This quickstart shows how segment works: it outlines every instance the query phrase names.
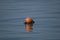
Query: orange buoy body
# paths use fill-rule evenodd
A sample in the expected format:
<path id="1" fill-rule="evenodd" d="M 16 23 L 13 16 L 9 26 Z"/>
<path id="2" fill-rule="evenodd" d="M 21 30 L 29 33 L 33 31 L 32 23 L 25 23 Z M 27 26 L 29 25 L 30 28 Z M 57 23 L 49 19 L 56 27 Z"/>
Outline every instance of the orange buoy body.
<path id="1" fill-rule="evenodd" d="M 26 24 L 30 23 L 34 23 L 33 19 L 29 17 L 28 17 L 26 18 L 25 19 L 25 23 L 28 23 Z"/>
<path id="2" fill-rule="evenodd" d="M 32 22 L 32 18 L 28 17 L 25 19 L 25 22 Z"/>

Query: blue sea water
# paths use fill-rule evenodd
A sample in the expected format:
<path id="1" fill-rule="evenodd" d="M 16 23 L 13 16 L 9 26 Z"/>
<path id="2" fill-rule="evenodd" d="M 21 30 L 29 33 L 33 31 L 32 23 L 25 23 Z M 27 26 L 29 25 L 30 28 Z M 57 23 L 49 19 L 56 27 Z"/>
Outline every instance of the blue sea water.
<path id="1" fill-rule="evenodd" d="M 0 0 L 0 40 L 60 40 L 60 0 Z M 24 20 L 26 17 L 30 17 L 33 18 L 33 19 L 35 22 L 34 26 L 33 24 L 33 28 L 32 32 L 26 32 L 25 30 L 23 22 L 24 24 Z"/>

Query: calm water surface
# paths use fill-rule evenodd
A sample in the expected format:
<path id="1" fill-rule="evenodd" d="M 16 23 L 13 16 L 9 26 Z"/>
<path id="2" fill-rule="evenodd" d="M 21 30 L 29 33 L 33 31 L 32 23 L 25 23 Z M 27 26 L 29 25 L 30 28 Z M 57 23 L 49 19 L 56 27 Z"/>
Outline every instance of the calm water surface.
<path id="1" fill-rule="evenodd" d="M 60 0 L 0 0 L 0 40 L 60 40 Z M 34 26 L 33 24 L 33 28 L 32 32 L 26 32 L 24 26 L 23 22 L 24 22 L 25 17 L 29 17 L 28 16 L 33 18 L 33 19 L 35 22 Z"/>

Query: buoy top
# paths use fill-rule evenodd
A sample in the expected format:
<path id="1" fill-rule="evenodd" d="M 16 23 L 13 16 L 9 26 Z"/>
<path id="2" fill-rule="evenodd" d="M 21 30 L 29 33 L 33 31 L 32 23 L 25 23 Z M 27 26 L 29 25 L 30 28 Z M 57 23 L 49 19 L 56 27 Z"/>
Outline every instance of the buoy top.
<path id="1" fill-rule="evenodd" d="M 28 17 L 25 19 L 25 22 L 29 23 L 33 21 L 32 18 Z"/>

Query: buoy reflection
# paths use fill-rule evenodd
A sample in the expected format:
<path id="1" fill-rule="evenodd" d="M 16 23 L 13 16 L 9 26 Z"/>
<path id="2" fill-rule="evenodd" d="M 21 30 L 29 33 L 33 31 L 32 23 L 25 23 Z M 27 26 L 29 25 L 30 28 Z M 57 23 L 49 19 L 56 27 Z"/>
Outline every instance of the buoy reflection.
<path id="1" fill-rule="evenodd" d="M 33 24 L 25 24 L 25 30 L 28 32 L 32 32 L 33 28 L 33 26 L 32 28 Z"/>

